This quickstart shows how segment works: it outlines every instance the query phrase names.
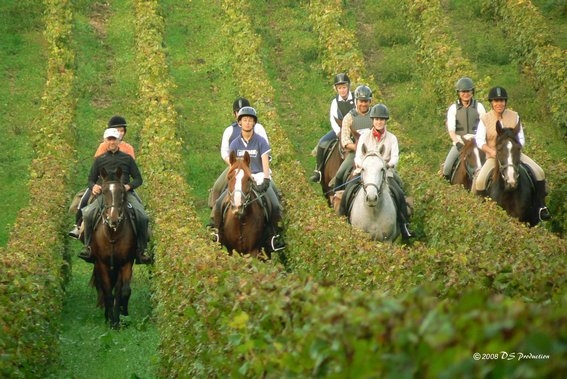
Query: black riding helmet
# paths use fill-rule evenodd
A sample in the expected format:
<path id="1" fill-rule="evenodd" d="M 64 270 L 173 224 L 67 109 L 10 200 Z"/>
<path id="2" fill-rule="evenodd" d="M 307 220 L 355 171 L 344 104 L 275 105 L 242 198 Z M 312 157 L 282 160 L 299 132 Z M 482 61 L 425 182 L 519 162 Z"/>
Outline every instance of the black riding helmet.
<path id="1" fill-rule="evenodd" d="M 502 99 L 507 100 L 508 98 L 507 92 L 503 87 L 497 86 L 492 88 L 491 88 L 488 94 L 488 100 L 491 101 L 497 99 Z"/>
<path id="2" fill-rule="evenodd" d="M 240 121 L 242 117 L 247 116 L 253 117 L 256 123 L 257 121 L 257 115 L 255 109 L 249 106 L 244 106 L 246 107 L 243 107 L 238 111 L 237 120 Z"/>
<path id="3" fill-rule="evenodd" d="M 381 103 L 377 104 L 370 110 L 370 115 L 369 113 L 370 118 L 380 118 L 388 120 L 389 118 L 389 110 L 384 104 Z"/>
<path id="4" fill-rule="evenodd" d="M 112 128 L 123 127 L 124 129 L 124 134 L 126 134 L 127 128 L 127 123 L 124 117 L 118 115 L 112 116 L 108 122 L 108 128 Z"/>
<path id="5" fill-rule="evenodd" d="M 350 80 L 346 73 L 340 73 L 336 75 L 334 79 L 334 84 L 335 86 L 339 84 L 346 84 L 350 85 Z"/>
<path id="6" fill-rule="evenodd" d="M 354 94 L 356 100 L 372 100 L 372 95 L 373 97 L 372 91 L 368 86 L 362 85 L 360 86 L 359 86 L 355 89 Z"/>
<path id="7" fill-rule="evenodd" d="M 233 111 L 236 112 L 237 112 L 242 108 L 246 106 L 250 107 L 250 103 L 246 98 L 240 97 L 236 99 L 233 104 Z"/>

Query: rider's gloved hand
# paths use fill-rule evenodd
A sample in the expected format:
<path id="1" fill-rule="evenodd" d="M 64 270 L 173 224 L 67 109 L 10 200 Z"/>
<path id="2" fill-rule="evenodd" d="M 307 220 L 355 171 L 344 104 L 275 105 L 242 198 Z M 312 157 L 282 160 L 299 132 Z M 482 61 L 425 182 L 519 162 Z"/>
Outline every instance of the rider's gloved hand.
<path id="1" fill-rule="evenodd" d="M 458 141 L 455 145 L 458 151 L 461 151 L 464 146 L 464 144 L 463 143 L 459 141 L 459 143 Z"/>
<path id="2" fill-rule="evenodd" d="M 263 182 L 261 184 L 257 185 L 256 186 L 257 191 L 261 193 L 263 193 L 267 191 L 270 185 L 270 179 L 268 178 L 264 178 Z"/>

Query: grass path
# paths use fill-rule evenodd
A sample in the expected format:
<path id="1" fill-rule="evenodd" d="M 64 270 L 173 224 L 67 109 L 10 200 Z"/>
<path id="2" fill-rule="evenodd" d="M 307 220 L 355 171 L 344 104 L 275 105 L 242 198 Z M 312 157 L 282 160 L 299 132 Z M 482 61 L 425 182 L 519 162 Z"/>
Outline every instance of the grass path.
<path id="1" fill-rule="evenodd" d="M 60 343 L 61 353 L 60 369 L 53 378 L 125 378 L 130 377 L 151 378 L 156 376 L 158 358 L 156 353 L 159 336 L 152 318 L 151 280 L 151 268 L 135 265 L 130 304 L 130 316 L 123 318 L 124 326 L 120 331 L 111 331 L 105 323 L 103 310 L 96 307 L 96 290 L 88 285 L 92 272 L 92 266 L 75 257 L 82 246 L 79 242 L 69 241 L 68 247 L 72 257 L 72 278 L 67 286 L 62 315 Z M 130 25 L 133 21 L 130 1 L 114 1 L 109 3 L 76 4 L 75 9 L 75 28 L 74 37 L 76 45 L 77 83 L 79 94 L 77 114 L 77 152 L 79 159 L 76 175 L 77 190 L 85 185 L 92 158 L 108 119 L 114 114 L 125 115 L 129 125 L 126 139 L 137 148 L 138 120 L 130 111 L 136 101 L 137 79 L 133 74 L 134 38 Z"/>

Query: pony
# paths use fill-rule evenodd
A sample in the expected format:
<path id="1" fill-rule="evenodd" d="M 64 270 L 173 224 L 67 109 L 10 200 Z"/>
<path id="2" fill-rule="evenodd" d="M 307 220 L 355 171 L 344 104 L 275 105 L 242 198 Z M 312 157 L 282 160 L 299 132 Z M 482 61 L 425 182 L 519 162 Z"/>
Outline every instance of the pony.
<path id="1" fill-rule="evenodd" d="M 539 212 L 535 204 L 535 191 L 534 182 L 528 168 L 520 162 L 522 146 L 519 141 L 518 136 L 520 129 L 520 124 L 518 123 L 515 128 L 503 128 L 499 122 L 496 125 L 497 136 L 496 141 L 496 154 L 495 165 L 487 191 L 489 196 L 512 217 L 516 218 L 521 222 L 528 222 L 531 226 L 535 226 L 540 221 Z"/>
<path id="2" fill-rule="evenodd" d="M 463 138 L 464 145 L 460 152 L 459 157 L 456 162 L 451 173 L 451 179 L 450 183 L 454 185 L 463 185 L 466 190 L 470 192 L 475 173 L 481 168 L 485 160 L 485 155 L 483 151 L 477 147 L 476 142 L 473 135 L 468 135 Z"/>
<path id="3" fill-rule="evenodd" d="M 216 222 L 219 227 L 219 241 L 227 250 L 231 254 L 235 251 L 241 255 L 248 255 L 259 258 L 262 260 L 269 259 L 269 250 L 265 244 L 265 235 L 267 224 L 265 212 L 261 202 L 263 196 L 256 191 L 253 184 L 254 180 L 250 168 L 250 157 L 247 151 L 241 159 L 237 158 L 235 153 L 231 152 L 229 159 L 230 167 L 227 176 L 228 185 L 227 194 L 222 202 L 220 209 L 220 222 Z M 219 216 L 217 211 L 215 217 Z M 261 251 L 264 246 L 264 252 Z"/>
<path id="4" fill-rule="evenodd" d="M 333 191 L 334 187 L 330 183 L 335 176 L 343 160 L 342 155 L 340 151 L 340 144 L 339 139 L 334 140 L 326 152 L 323 166 L 321 172 L 321 186 L 323 194 L 325 197 L 329 206 L 332 207 L 333 201 Z"/>
<path id="5" fill-rule="evenodd" d="M 127 200 L 127 193 L 121 180 L 122 171 L 119 167 L 115 174 L 115 178 L 111 178 L 105 169 L 101 169 L 102 189 L 101 193 L 103 206 L 102 214 L 94 226 L 90 246 L 94 261 L 93 273 L 91 282 L 96 288 L 98 295 L 97 305 L 104 308 L 106 321 L 115 329 L 119 327 L 120 315 L 128 316 L 128 304 L 131 293 L 130 284 L 133 272 L 133 265 L 136 253 L 136 239 Z"/>
<path id="6" fill-rule="evenodd" d="M 380 153 L 375 151 L 366 152 L 363 146 L 364 155 L 361 166 L 360 176 L 362 188 L 355 195 L 349 217 L 349 221 L 353 227 L 367 232 L 373 240 L 388 241 L 394 241 L 400 233 L 395 202 L 391 194 L 386 175 L 386 165 Z"/>

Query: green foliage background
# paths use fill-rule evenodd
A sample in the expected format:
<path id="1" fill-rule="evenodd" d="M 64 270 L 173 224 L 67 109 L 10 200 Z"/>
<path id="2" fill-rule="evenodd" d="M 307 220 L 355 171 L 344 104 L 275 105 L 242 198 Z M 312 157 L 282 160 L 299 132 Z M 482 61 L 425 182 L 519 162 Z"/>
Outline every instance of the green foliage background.
<path id="1" fill-rule="evenodd" d="M 85 377 L 94 372 L 101 377 L 120 371 L 124 376 L 191 377 L 557 377 L 566 371 L 565 287 L 567 246 L 561 237 L 565 230 L 567 181 L 564 134 L 565 59 L 560 52 L 565 41 L 549 30 L 565 30 L 565 13 L 560 4 L 547 1 L 464 2 L 398 1 L 248 1 L 192 2 L 115 0 L 107 2 L 45 0 L 41 8 L 25 2 L 3 2 L 5 21 L 3 74 L 11 85 L 2 92 L 2 129 L 10 146 L 2 156 L 3 196 L 16 198 L 2 214 L 2 226 L 10 236 L 2 250 L 0 373 L 7 377 Z M 153 248 L 158 261 L 153 269 L 137 268 L 141 279 L 133 284 L 140 308 L 126 321 L 124 334 L 89 327 L 98 314 L 83 299 L 89 269 L 74 267 L 74 250 L 80 246 L 63 238 L 70 221 L 65 208 L 72 195 L 84 186 L 84 177 L 107 119 L 114 113 L 123 113 L 129 121 L 127 140 L 135 146 L 146 183 L 140 192 L 153 219 Z M 370 84 L 376 101 L 385 101 L 393 115 L 388 127 L 400 138 L 402 158 L 399 169 L 416 204 L 413 225 L 418 237 L 411 246 L 385 245 L 368 240 L 328 210 L 318 187 L 306 181 L 314 163 L 309 151 L 328 128 L 328 106 L 332 96 L 332 75 L 347 70 L 355 84 Z M 444 126 L 445 109 L 454 99 L 453 83 L 462 75 L 474 77 L 481 101 L 491 85 L 504 85 L 511 95 L 510 106 L 522 114 L 528 141 L 526 152 L 545 168 L 550 186 L 549 205 L 555 220 L 532 230 L 509 219 L 501 209 L 442 181 L 436 173 L 449 146 Z M 266 264 L 227 257 L 205 234 L 207 190 L 223 167 L 218 151 L 222 131 L 230 122 L 230 105 L 237 95 L 251 99 L 272 141 L 274 178 L 285 193 L 287 253 Z M 496 353 L 503 351 L 550 355 L 547 359 L 516 361 L 474 361 L 473 352 Z M 94 356 L 77 366 L 75 355 Z M 122 360 L 123 348 L 137 357 Z M 33 56 L 37 64 L 23 65 Z M 45 201 L 47 184 L 53 191 Z"/>

